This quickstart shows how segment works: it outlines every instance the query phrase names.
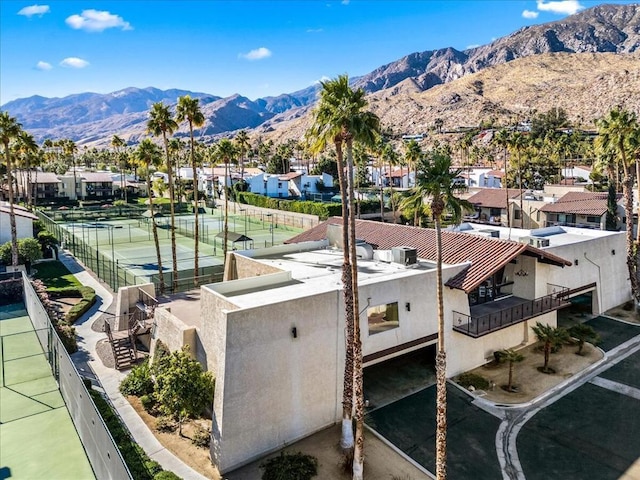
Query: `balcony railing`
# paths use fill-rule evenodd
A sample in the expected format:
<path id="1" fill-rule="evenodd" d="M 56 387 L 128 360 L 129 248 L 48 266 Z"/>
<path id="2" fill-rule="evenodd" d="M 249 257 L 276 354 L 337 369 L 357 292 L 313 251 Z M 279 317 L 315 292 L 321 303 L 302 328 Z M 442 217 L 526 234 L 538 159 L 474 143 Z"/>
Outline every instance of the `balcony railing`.
<path id="1" fill-rule="evenodd" d="M 561 308 L 568 304 L 567 296 L 570 289 L 565 287 L 548 284 L 548 289 L 551 293 L 544 296 L 531 300 L 514 297 L 482 305 L 482 311 L 474 314 L 472 306 L 471 316 L 454 310 L 453 314 L 453 330 L 475 338 L 476 338 Z"/>

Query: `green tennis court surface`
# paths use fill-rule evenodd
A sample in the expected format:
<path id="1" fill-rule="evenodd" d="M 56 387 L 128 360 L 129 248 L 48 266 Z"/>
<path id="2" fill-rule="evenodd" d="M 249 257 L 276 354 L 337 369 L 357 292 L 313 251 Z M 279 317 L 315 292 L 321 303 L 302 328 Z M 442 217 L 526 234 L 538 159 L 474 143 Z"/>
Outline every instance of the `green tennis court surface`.
<path id="1" fill-rule="evenodd" d="M 95 478 L 49 365 L 23 304 L 0 306 L 0 479 L 91 479 Z"/>

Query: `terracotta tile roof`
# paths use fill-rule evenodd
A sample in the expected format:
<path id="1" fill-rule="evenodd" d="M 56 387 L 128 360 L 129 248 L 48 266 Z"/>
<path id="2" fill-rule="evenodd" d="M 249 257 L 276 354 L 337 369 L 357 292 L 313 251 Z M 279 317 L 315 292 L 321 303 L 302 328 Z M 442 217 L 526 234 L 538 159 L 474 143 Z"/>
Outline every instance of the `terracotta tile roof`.
<path id="1" fill-rule="evenodd" d="M 290 172 L 284 175 L 280 175 L 277 180 L 288 181 L 300 177 L 304 174 L 303 173 L 297 172 Z"/>
<path id="2" fill-rule="evenodd" d="M 496 208 L 507 209 L 507 202 L 505 189 L 491 188 L 483 188 L 474 195 L 467 199 L 469 202 L 477 206 L 491 208 Z M 520 194 L 520 189 L 508 189 L 508 194 L 510 199 L 516 199 Z"/>
<path id="3" fill-rule="evenodd" d="M 442 231 L 443 259 L 444 264 L 458 264 L 470 261 L 470 266 L 446 282 L 446 286 L 463 290 L 468 293 L 476 288 L 485 280 L 513 259 L 522 254 L 535 257 L 542 261 L 560 266 L 571 265 L 569 261 L 524 243 L 477 236 L 456 232 Z M 372 245 L 374 249 L 388 250 L 393 247 L 406 246 L 416 248 L 420 259 L 436 261 L 436 237 L 435 230 L 395 224 L 363 220 L 356 220 L 356 237 Z M 328 224 L 342 224 L 341 218 L 334 217 L 290 239 L 285 243 L 298 243 L 306 241 L 317 241 L 325 239 Z"/>
<path id="4" fill-rule="evenodd" d="M 503 178 L 504 176 L 504 172 L 501 170 L 491 170 L 484 175 L 488 176 L 492 176 L 498 178 Z"/>
<path id="5" fill-rule="evenodd" d="M 605 214 L 607 210 L 607 198 L 608 194 L 605 192 L 569 192 L 564 195 L 554 203 L 548 204 L 540 208 L 540 211 L 548 213 L 564 213 L 588 215 L 601 216 Z M 617 194 L 617 200 L 621 199 L 621 194 Z"/>

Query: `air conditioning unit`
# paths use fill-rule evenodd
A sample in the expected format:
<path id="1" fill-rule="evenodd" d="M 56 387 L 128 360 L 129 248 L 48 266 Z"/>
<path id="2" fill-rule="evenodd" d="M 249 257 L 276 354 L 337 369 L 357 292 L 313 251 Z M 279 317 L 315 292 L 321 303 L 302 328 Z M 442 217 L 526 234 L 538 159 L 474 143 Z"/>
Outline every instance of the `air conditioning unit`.
<path id="1" fill-rule="evenodd" d="M 394 247 L 392 249 L 393 260 L 395 264 L 396 263 L 407 266 L 408 265 L 413 265 L 417 263 L 417 249 L 412 247 L 404 246 Z"/>
<path id="2" fill-rule="evenodd" d="M 537 248 L 539 248 L 548 247 L 550 244 L 549 239 L 545 238 L 535 237 L 529 237 L 529 244 Z"/>
<path id="3" fill-rule="evenodd" d="M 491 229 L 484 229 L 480 231 L 489 235 L 486 235 L 492 238 L 500 238 L 500 232 L 499 230 Z"/>

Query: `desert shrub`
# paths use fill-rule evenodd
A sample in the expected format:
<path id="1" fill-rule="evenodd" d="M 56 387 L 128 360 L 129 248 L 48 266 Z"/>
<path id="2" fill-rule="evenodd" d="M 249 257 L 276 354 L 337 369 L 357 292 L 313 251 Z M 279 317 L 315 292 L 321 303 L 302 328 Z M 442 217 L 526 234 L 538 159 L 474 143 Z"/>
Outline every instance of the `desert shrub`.
<path id="1" fill-rule="evenodd" d="M 154 385 L 150 370 L 148 359 L 145 359 L 142 363 L 133 367 L 130 372 L 121 383 L 119 388 L 121 393 L 124 395 L 133 395 L 141 397 L 153 393 L 154 389 Z"/>
<path id="2" fill-rule="evenodd" d="M 177 424 L 175 420 L 169 416 L 162 416 L 156 419 L 156 429 L 161 432 L 173 432 L 177 428 Z"/>
<path id="3" fill-rule="evenodd" d="M 210 431 L 198 425 L 195 428 L 193 435 L 191 439 L 192 444 L 198 447 L 205 448 L 209 447 L 210 443 Z"/>
<path id="4" fill-rule="evenodd" d="M 486 390 L 490 387 L 489 381 L 480 375 L 474 373 L 466 372 L 458 377 L 457 383 L 462 386 L 466 388 L 473 386 L 475 389 Z"/>
<path id="5" fill-rule="evenodd" d="M 317 470 L 318 462 L 315 457 L 301 453 L 302 452 L 294 453 L 281 452 L 279 456 L 271 458 L 262 463 L 260 467 L 263 471 L 262 480 L 289 480 L 293 479 L 300 480 L 308 480 L 317 475 Z"/>

